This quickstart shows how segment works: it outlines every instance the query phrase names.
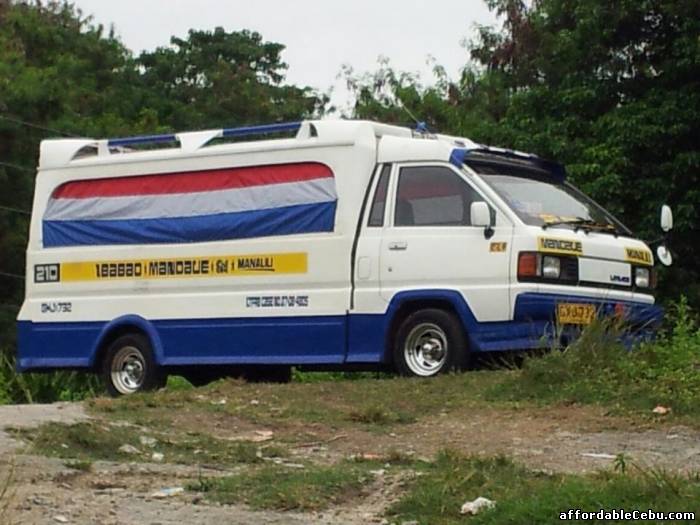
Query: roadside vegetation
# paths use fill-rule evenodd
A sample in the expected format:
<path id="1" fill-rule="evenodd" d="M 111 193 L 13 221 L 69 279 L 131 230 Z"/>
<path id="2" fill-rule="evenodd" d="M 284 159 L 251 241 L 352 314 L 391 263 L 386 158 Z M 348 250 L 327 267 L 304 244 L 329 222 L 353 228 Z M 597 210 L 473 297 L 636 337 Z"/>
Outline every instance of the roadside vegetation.
<path id="1" fill-rule="evenodd" d="M 616 471 L 602 471 L 588 475 L 563 475 L 530 470 L 504 457 L 483 458 L 444 451 L 432 462 L 419 471 L 422 475 L 414 477 L 407 490 L 389 510 L 389 515 L 398 522 L 414 520 L 421 524 L 442 525 L 465 523 L 465 517 L 459 513 L 464 501 L 484 497 L 496 502 L 494 509 L 484 511 L 468 520 L 471 525 L 518 525 L 526 523 L 549 524 L 560 524 L 560 513 L 572 508 L 594 513 L 601 509 L 651 509 L 668 512 L 685 511 L 700 512 L 700 477 L 696 475 L 673 475 L 663 471 L 627 465 L 621 457 Z M 693 523 L 691 519 L 679 523 Z"/>
<path id="2" fill-rule="evenodd" d="M 542 356 L 526 359 L 521 369 L 514 372 L 490 390 L 490 398 L 533 402 L 541 404 L 562 403 L 599 404 L 610 408 L 633 413 L 651 414 L 653 409 L 659 406 L 662 413 L 668 411 L 696 424 L 700 424 L 700 327 L 691 313 L 686 300 L 682 299 L 668 310 L 667 317 L 673 324 L 654 341 L 643 343 L 630 349 L 621 341 L 625 327 L 610 321 L 597 322 L 584 331 L 581 337 L 563 351 L 551 351 Z"/>

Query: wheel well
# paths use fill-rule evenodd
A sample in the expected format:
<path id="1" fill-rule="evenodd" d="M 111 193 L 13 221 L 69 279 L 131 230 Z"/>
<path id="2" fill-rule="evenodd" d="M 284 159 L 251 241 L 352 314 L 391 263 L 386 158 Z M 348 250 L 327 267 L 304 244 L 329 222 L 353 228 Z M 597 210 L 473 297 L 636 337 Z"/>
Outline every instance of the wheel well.
<path id="1" fill-rule="evenodd" d="M 122 324 L 112 328 L 105 334 L 103 336 L 99 343 L 93 364 L 93 370 L 98 372 L 101 368 L 103 359 L 106 352 L 109 347 L 115 340 L 124 335 L 131 334 L 138 334 L 144 336 L 152 345 L 152 342 L 148 334 L 138 326 L 130 324 Z"/>
<path id="2" fill-rule="evenodd" d="M 441 299 L 422 299 L 418 300 L 410 300 L 402 303 L 392 318 L 387 334 L 385 350 L 386 361 L 391 362 L 392 358 L 394 339 L 400 325 L 408 316 L 420 310 L 429 309 L 438 309 L 449 313 L 455 316 L 462 325 L 463 323 L 454 306 L 450 301 Z"/>

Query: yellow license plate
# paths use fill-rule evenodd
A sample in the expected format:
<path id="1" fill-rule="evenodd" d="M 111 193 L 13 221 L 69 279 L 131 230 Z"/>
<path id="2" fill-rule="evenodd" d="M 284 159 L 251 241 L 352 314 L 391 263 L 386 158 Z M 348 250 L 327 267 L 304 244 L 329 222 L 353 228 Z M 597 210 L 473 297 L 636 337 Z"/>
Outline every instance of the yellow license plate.
<path id="1" fill-rule="evenodd" d="M 567 324 L 588 325 L 593 321 L 596 315 L 596 309 L 594 305 L 590 304 L 564 303 L 559 303 L 557 306 L 557 320 L 559 324 Z"/>

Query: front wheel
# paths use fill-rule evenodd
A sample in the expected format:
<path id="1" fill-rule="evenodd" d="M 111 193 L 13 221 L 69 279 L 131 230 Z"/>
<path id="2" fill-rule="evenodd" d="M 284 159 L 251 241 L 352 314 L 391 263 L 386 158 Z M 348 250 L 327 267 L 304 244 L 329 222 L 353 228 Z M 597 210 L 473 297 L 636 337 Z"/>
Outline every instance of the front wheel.
<path id="1" fill-rule="evenodd" d="M 115 339 L 108 348 L 103 362 L 102 373 L 109 394 L 114 397 L 132 394 L 137 392 L 153 390 L 163 387 L 168 378 L 161 368 L 157 366 L 150 343 L 146 337 L 140 334 L 126 334 Z"/>
<path id="2" fill-rule="evenodd" d="M 467 357 L 467 344 L 462 325 L 454 315 L 439 309 L 425 309 L 416 312 L 408 316 L 401 324 L 394 341 L 393 350 L 393 360 L 398 373 L 407 376 L 430 377 L 455 369 L 460 369 L 466 367 Z"/>

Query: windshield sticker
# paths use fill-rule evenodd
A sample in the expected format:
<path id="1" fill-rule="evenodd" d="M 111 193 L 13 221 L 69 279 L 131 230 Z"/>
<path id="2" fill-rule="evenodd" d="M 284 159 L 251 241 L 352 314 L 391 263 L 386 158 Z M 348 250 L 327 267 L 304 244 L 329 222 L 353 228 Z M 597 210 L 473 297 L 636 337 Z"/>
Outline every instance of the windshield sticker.
<path id="1" fill-rule="evenodd" d="M 575 217 L 565 216 L 561 216 L 543 213 L 539 214 L 539 216 L 545 223 L 566 222 L 572 221 L 576 221 L 578 219 Z"/>
<path id="2" fill-rule="evenodd" d="M 46 273 L 45 268 L 35 269 L 35 282 L 70 282 L 126 280 L 140 280 L 170 278 L 215 277 L 244 276 L 278 274 L 300 274 L 307 273 L 308 264 L 306 252 L 259 254 L 245 255 L 224 255 L 218 256 L 92 261 L 59 263 L 61 265 L 38 265 L 56 267 L 54 271 Z M 45 277 L 50 274 L 51 280 Z"/>
<path id="3" fill-rule="evenodd" d="M 538 249 L 540 252 L 553 253 L 577 255 L 583 255 L 582 242 L 578 241 L 566 239 L 562 239 L 542 237 L 538 237 Z"/>
<path id="4" fill-rule="evenodd" d="M 625 248 L 625 252 L 626 256 L 625 259 L 626 261 L 644 265 L 653 265 L 653 261 L 652 256 L 650 252 L 644 249 L 632 248 Z"/>

